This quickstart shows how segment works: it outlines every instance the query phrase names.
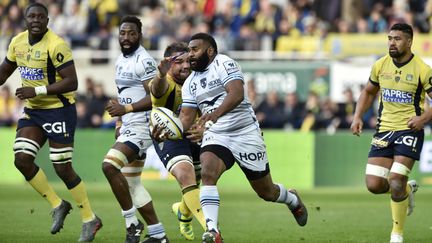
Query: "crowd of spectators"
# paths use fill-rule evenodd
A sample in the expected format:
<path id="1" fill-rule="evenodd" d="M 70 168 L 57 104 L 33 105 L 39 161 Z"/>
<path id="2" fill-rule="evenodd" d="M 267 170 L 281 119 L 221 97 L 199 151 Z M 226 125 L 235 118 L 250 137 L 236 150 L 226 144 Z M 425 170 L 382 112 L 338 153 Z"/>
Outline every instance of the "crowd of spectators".
<path id="1" fill-rule="evenodd" d="M 168 41 L 179 40 L 187 41 L 194 32 L 207 32 L 213 34 L 221 44 L 221 50 L 260 50 L 262 37 L 270 37 L 273 41 L 273 49 L 278 38 L 285 36 L 299 35 L 324 37 L 328 32 L 345 33 L 369 33 L 386 32 L 389 26 L 396 22 L 402 21 L 412 24 L 417 32 L 428 33 L 431 27 L 432 0 L 227 0 L 221 1 L 211 0 L 78 0 L 38 0 L 49 7 L 50 20 L 49 27 L 69 40 L 73 48 L 85 46 L 94 48 L 107 49 L 107 41 L 112 35 L 116 35 L 119 19 L 126 14 L 138 15 L 143 20 L 143 32 L 145 39 L 145 47 L 154 50 L 164 49 L 160 44 L 163 39 Z M 0 0 L 0 23 L 1 29 L 0 36 L 9 38 L 24 29 L 23 20 L 23 8 L 32 0 Z"/>
<path id="2" fill-rule="evenodd" d="M 334 103 L 328 97 L 323 97 L 312 91 L 309 94 L 306 101 L 301 101 L 296 93 L 280 94 L 273 90 L 263 95 L 258 95 L 255 91 L 253 79 L 247 82 L 248 96 L 256 113 L 257 118 L 262 128 L 269 129 L 279 129 L 309 131 L 326 130 L 331 133 L 339 129 L 349 129 L 352 119 L 355 106 L 355 97 L 350 89 L 344 90 L 345 101 L 341 103 Z M 105 92 L 102 84 L 95 81 L 91 78 L 87 78 L 85 81 L 86 88 L 84 93 L 78 93 L 76 97 L 76 104 L 78 120 L 77 125 L 78 128 L 113 128 L 117 119 L 111 117 L 105 110 L 106 104 L 114 97 L 109 97 Z M 0 126 L 14 127 L 19 119 L 23 114 L 23 102 L 13 96 L 11 91 L 7 85 L 0 86 Z M 375 108 L 370 109 L 364 116 L 365 125 L 365 129 L 374 129 L 376 121 Z"/>

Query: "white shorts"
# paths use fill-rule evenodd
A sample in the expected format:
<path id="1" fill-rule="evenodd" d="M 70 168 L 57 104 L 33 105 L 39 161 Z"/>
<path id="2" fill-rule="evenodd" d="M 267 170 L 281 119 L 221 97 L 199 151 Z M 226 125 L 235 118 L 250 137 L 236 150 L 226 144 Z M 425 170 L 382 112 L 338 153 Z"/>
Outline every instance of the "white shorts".
<path id="1" fill-rule="evenodd" d="M 152 144 L 152 140 L 149 134 L 149 129 L 147 125 L 141 124 L 132 124 L 125 126 L 124 124 L 120 129 L 120 134 L 116 141 L 116 142 L 120 142 L 125 144 L 135 151 L 140 157 L 144 157 L 142 156 L 145 155 L 146 151 Z"/>
<path id="2" fill-rule="evenodd" d="M 254 125 L 252 125 L 238 133 L 214 133 L 209 130 L 205 131 L 201 147 L 209 145 L 219 145 L 228 148 L 240 166 L 248 169 L 252 171 L 265 171 L 268 161 L 266 150 L 266 146 L 263 138 L 261 134 L 261 130 Z"/>

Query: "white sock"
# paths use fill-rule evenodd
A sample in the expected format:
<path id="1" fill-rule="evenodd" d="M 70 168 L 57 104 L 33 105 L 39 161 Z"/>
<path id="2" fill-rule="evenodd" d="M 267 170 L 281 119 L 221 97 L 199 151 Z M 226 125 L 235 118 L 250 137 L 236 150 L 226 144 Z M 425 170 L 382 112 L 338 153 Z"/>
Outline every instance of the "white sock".
<path id="1" fill-rule="evenodd" d="M 208 230 L 212 230 L 212 229 L 218 232 L 218 227 L 217 229 L 218 221 L 218 213 L 220 201 L 217 186 L 201 186 L 200 191 L 200 202 L 206 222 Z"/>
<path id="2" fill-rule="evenodd" d="M 283 203 L 287 204 L 290 209 L 293 209 L 298 206 L 298 199 L 296 195 L 290 192 L 281 184 L 276 184 L 278 185 L 280 190 L 280 194 L 276 202 L 281 203 Z"/>
<path id="3" fill-rule="evenodd" d="M 158 239 L 162 239 L 166 234 L 163 226 L 162 223 L 157 223 L 159 224 L 148 225 L 147 227 L 149 236 Z"/>
<path id="4" fill-rule="evenodd" d="M 133 223 L 136 227 L 138 224 L 138 220 L 135 214 L 136 209 L 134 206 L 130 209 L 125 211 L 122 210 L 122 214 L 125 219 L 126 223 L 126 227 L 129 228 Z"/>

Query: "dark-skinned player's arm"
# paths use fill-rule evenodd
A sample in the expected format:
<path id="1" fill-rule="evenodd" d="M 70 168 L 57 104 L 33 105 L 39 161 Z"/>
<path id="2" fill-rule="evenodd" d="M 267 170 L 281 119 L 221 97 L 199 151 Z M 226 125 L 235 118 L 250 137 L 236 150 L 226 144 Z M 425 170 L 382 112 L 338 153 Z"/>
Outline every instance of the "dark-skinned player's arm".
<path id="1" fill-rule="evenodd" d="M 244 88 L 242 80 L 237 79 L 229 82 L 225 86 L 226 92 L 227 90 L 227 95 L 224 99 L 222 103 L 217 109 L 212 112 L 208 114 L 204 114 L 200 117 L 199 124 L 204 125 L 208 121 L 215 123 L 218 118 L 229 112 L 239 105 L 244 99 Z"/>
<path id="2" fill-rule="evenodd" d="M 0 85 L 3 85 L 6 81 L 12 74 L 16 69 L 17 68 L 17 64 L 16 63 L 11 61 L 6 58 L 5 58 L 1 65 L 0 66 Z"/>
<path id="3" fill-rule="evenodd" d="M 113 117 L 117 116 L 121 116 L 127 113 L 134 112 L 146 111 L 151 110 L 152 106 L 150 95 L 147 95 L 147 96 L 136 102 L 131 104 L 122 105 L 118 103 L 118 101 L 114 99 L 109 101 L 107 106 L 106 109 L 111 116 Z M 145 90 L 147 94 L 149 94 L 149 90 L 148 83 L 150 79 L 143 81 L 143 85 Z"/>
<path id="4" fill-rule="evenodd" d="M 158 73 L 153 79 L 150 89 L 151 94 L 155 97 L 160 97 L 164 95 L 167 91 L 169 87 L 168 83 L 166 79 L 166 76 L 171 66 L 171 59 L 172 58 L 169 57 L 162 59 L 158 65 Z"/>
<path id="5" fill-rule="evenodd" d="M 57 71 L 62 79 L 60 81 L 50 84 L 46 86 L 32 87 L 21 87 L 17 89 L 15 95 L 22 100 L 25 99 L 32 98 L 40 94 L 45 95 L 54 95 L 61 94 L 77 90 L 78 86 L 77 76 L 76 73 L 75 66 L 72 61 L 71 63 L 67 64 L 62 68 L 57 70 Z"/>
<path id="6" fill-rule="evenodd" d="M 378 92 L 380 88 L 377 84 L 371 82 L 373 81 L 369 81 L 361 92 L 359 99 L 357 103 L 354 115 L 353 121 L 351 125 L 351 130 L 353 134 L 358 136 L 360 135 L 362 131 L 363 125 L 362 117 L 365 112 L 370 108 L 373 103 L 375 99 L 375 97 Z"/>
<path id="7" fill-rule="evenodd" d="M 409 119 L 408 124 L 407 124 L 409 128 L 415 131 L 418 131 L 424 128 L 425 125 L 432 120 L 432 107 L 428 106 L 427 107 L 423 113 L 419 116 L 414 116 Z M 423 88 L 426 89 L 426 92 L 429 97 L 432 98 L 432 69 L 430 68 L 429 68 L 424 72 L 425 76 L 421 76 L 421 80 L 425 80 L 422 84 Z"/>
<path id="8" fill-rule="evenodd" d="M 424 112 L 419 116 L 414 116 L 409 119 L 408 123 L 408 127 L 411 129 L 415 131 L 419 131 L 424 128 L 424 127 L 428 122 L 432 120 L 432 107 L 428 106 L 429 107 L 426 107 Z M 426 94 L 432 99 L 432 91 Z"/>

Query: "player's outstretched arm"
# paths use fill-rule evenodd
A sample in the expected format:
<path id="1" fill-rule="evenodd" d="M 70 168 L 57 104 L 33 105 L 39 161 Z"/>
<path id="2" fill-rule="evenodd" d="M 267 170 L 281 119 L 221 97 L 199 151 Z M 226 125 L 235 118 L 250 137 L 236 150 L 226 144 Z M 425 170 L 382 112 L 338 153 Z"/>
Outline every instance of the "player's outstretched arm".
<path id="1" fill-rule="evenodd" d="M 16 63 L 11 62 L 9 61 L 5 58 L 1 65 L 0 66 L 0 85 L 3 85 L 10 76 L 14 72 L 17 67 Z"/>
<path id="2" fill-rule="evenodd" d="M 168 89 L 168 83 L 166 79 L 166 76 L 171 66 L 171 62 L 172 58 L 168 57 L 161 60 L 158 66 L 158 72 L 156 76 L 153 79 L 150 89 L 151 94 L 156 97 L 160 97 L 163 96 Z"/>
<path id="3" fill-rule="evenodd" d="M 357 103 L 356 108 L 354 115 L 353 121 L 351 125 L 351 129 L 353 134 L 358 136 L 360 135 L 362 131 L 363 125 L 362 117 L 365 111 L 370 108 L 372 104 L 375 98 L 375 97 L 379 90 L 379 86 L 374 85 L 370 82 L 368 82 L 366 86 L 362 91 L 360 95 L 359 99 Z"/>

